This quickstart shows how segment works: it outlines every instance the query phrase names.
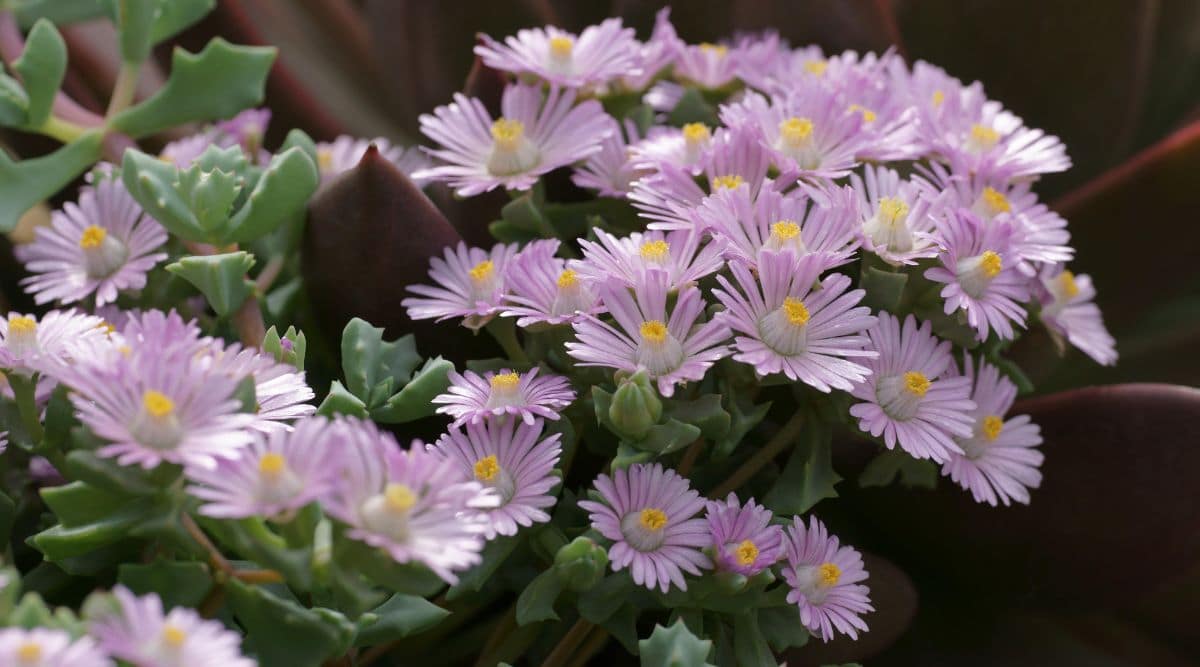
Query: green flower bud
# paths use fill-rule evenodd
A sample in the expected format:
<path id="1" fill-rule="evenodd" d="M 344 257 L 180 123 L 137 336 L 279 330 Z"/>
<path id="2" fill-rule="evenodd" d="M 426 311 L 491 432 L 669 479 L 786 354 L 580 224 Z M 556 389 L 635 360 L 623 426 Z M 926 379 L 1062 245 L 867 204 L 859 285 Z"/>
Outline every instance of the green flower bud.
<path id="1" fill-rule="evenodd" d="M 590 589 L 597 584 L 604 575 L 609 562 L 606 550 L 589 538 L 581 536 L 561 548 L 555 556 L 555 571 L 561 583 L 571 591 L 582 592 Z"/>
<path id="2" fill-rule="evenodd" d="M 645 437 L 651 426 L 655 425 L 661 418 L 663 409 L 662 403 L 646 372 L 643 370 L 630 377 L 623 380 L 613 396 L 609 411 L 609 418 L 619 435 L 635 440 Z"/>

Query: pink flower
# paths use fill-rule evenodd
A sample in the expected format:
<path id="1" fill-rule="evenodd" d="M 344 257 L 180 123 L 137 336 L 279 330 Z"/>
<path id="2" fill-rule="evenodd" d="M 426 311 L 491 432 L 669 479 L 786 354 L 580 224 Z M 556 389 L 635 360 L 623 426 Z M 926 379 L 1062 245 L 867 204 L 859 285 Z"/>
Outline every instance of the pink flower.
<path id="1" fill-rule="evenodd" d="M 595 88 L 623 76 L 634 76 L 638 75 L 639 47 L 632 28 L 624 28 L 619 18 L 610 18 L 595 26 L 588 26 L 578 36 L 552 26 L 519 30 L 516 36 L 509 36 L 501 43 L 486 35 L 480 35 L 481 43 L 475 47 L 475 52 L 488 67 L 520 74 L 532 74 L 552 84 L 572 88 Z"/>
<path id="2" fill-rule="evenodd" d="M 461 375 L 452 371 L 449 375 L 450 385 L 445 393 L 434 398 L 432 402 L 439 405 L 436 412 L 449 415 L 455 419 L 451 426 L 456 428 L 465 423 L 475 424 L 485 420 L 511 415 L 528 424 L 533 424 L 538 417 L 555 421 L 560 418 L 560 411 L 575 400 L 576 394 L 565 377 L 554 375 L 538 376 L 540 369 L 536 367 L 522 374 L 507 369 L 479 374 L 469 370 Z"/>
<path id="3" fill-rule="evenodd" d="M 870 603 L 868 587 L 860 583 L 868 578 L 861 554 L 851 547 L 841 546 L 837 537 L 829 535 L 824 525 L 813 516 L 807 527 L 800 517 L 795 517 L 793 523 L 787 530 L 786 550 L 788 563 L 782 571 L 790 590 L 786 601 L 798 605 L 801 623 L 824 642 L 832 639 L 836 631 L 857 640 L 859 631 L 867 631 L 867 626 L 860 615 L 874 610 Z"/>

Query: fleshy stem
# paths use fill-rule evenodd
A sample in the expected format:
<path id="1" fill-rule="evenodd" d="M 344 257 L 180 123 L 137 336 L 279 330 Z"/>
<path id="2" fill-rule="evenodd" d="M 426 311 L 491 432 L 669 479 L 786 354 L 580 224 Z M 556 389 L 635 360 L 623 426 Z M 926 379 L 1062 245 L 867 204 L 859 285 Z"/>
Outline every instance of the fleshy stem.
<path id="1" fill-rule="evenodd" d="M 789 445 L 793 443 L 799 434 L 804 420 L 803 413 L 798 411 L 784 425 L 763 447 L 748 459 L 724 481 L 715 487 L 708 495 L 712 498 L 720 498 L 735 490 L 755 475 L 761 468 L 772 460 Z"/>
<path id="2" fill-rule="evenodd" d="M 134 62 L 123 62 L 119 70 L 106 113 L 106 119 L 111 119 L 117 114 L 131 105 L 134 99 L 140 72 L 140 63 Z"/>
<path id="3" fill-rule="evenodd" d="M 40 133 L 53 138 L 65 144 L 74 141 L 91 129 L 52 115 L 46 119 L 42 126 L 38 130 Z"/>
<path id="4" fill-rule="evenodd" d="M 596 626 L 585 618 L 580 618 L 567 632 L 543 662 L 542 667 L 564 667 L 569 659 L 573 656 L 576 648 Z"/>
<path id="5" fill-rule="evenodd" d="M 575 653 L 575 658 L 567 667 L 586 667 L 591 657 L 603 647 L 607 642 L 609 638 L 609 633 L 604 628 L 596 626 L 592 631 L 584 642 Z"/>
<path id="6" fill-rule="evenodd" d="M 36 376 L 28 378 L 16 373 L 12 373 L 8 377 L 23 424 L 34 445 L 38 444 L 42 441 L 44 433 L 36 403 L 36 388 L 37 380 Z"/>
<path id="7" fill-rule="evenodd" d="M 530 360 L 524 349 L 520 344 L 516 336 L 514 320 L 510 318 L 503 318 L 495 317 L 486 326 L 487 330 L 493 337 L 513 362 L 524 364 L 529 364 Z"/>

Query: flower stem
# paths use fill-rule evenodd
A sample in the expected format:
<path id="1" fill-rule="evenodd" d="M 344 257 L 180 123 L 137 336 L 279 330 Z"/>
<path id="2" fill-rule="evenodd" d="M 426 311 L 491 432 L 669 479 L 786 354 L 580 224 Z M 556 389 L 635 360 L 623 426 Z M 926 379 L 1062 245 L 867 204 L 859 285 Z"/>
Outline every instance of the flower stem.
<path id="1" fill-rule="evenodd" d="M 568 631 L 554 648 L 544 661 L 542 667 L 564 667 L 568 659 L 572 657 L 578 645 L 582 642 L 595 626 L 584 618 L 580 618 Z"/>
<path id="2" fill-rule="evenodd" d="M 38 130 L 40 133 L 53 138 L 65 144 L 73 141 L 91 129 L 52 115 L 43 124 Z"/>
<path id="3" fill-rule="evenodd" d="M 211 565 L 216 570 L 226 575 L 232 574 L 234 570 L 233 566 L 213 543 L 189 514 L 183 513 L 181 517 L 181 524 L 190 537 L 208 553 Z"/>
<path id="4" fill-rule="evenodd" d="M 37 380 L 36 376 L 26 377 L 16 373 L 12 373 L 8 377 L 23 424 L 34 446 L 42 442 L 44 432 L 36 402 L 36 390 Z"/>
<path id="5" fill-rule="evenodd" d="M 567 667 L 586 667 L 591 657 L 602 648 L 607 642 L 609 638 L 609 632 L 602 627 L 596 626 L 588 636 L 584 643 L 580 646 L 573 661 Z"/>
<path id="6" fill-rule="evenodd" d="M 803 423 L 803 413 L 798 410 L 786 424 L 757 452 L 748 459 L 724 481 L 708 493 L 710 498 L 720 498 L 735 490 L 755 475 L 761 468 L 772 460 L 789 445 L 793 443 L 800 431 Z"/>
<path id="7" fill-rule="evenodd" d="M 231 315 L 231 322 L 238 333 L 241 343 L 248 348 L 258 349 L 266 335 L 266 329 L 258 299 L 253 295 L 249 295 L 237 310 Z"/>
<path id="8" fill-rule="evenodd" d="M 515 331 L 515 324 L 512 318 L 497 318 L 492 319 L 486 326 L 487 330 L 493 337 L 513 362 L 521 364 L 529 364 L 530 360 L 517 338 Z"/>
<path id="9" fill-rule="evenodd" d="M 140 63 L 130 62 L 123 62 L 119 70 L 106 114 L 106 119 L 110 119 L 131 105 L 134 99 L 140 71 Z"/>

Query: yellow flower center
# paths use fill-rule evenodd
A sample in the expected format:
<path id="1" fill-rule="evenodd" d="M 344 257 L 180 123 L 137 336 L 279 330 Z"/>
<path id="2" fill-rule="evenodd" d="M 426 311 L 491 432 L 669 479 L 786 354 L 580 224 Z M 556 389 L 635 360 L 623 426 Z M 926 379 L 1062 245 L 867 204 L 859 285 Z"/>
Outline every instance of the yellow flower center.
<path id="1" fill-rule="evenodd" d="M 705 53 L 714 55 L 717 57 L 724 57 L 727 53 L 729 48 L 724 45 L 714 44 L 706 42 L 700 44 L 699 47 Z"/>
<path id="2" fill-rule="evenodd" d="M 660 261 L 664 260 L 668 257 L 669 249 L 669 244 L 663 240 L 655 240 L 643 243 L 640 248 L 639 252 L 643 259 L 650 261 Z"/>
<path id="3" fill-rule="evenodd" d="M 491 278 L 495 270 L 494 262 L 490 260 L 483 260 L 469 270 L 469 274 L 472 280 L 478 283 L 484 282 Z"/>
<path id="4" fill-rule="evenodd" d="M 828 68 L 828 62 L 825 60 L 810 60 L 804 64 L 804 69 L 815 76 L 822 76 Z"/>
<path id="5" fill-rule="evenodd" d="M 557 284 L 560 289 L 567 289 L 575 286 L 578 282 L 577 272 L 568 269 L 561 272 L 557 280 Z"/>
<path id="6" fill-rule="evenodd" d="M 982 430 L 985 437 L 988 441 L 994 441 L 1000 434 L 1004 425 L 1003 419 L 996 415 L 988 415 L 983 418 L 982 423 Z"/>
<path id="7" fill-rule="evenodd" d="M 490 455 L 477 461 L 474 465 L 474 472 L 475 478 L 479 481 L 491 481 L 500 471 L 500 467 L 496 455 Z"/>
<path id="8" fill-rule="evenodd" d="M 994 278 L 1002 271 L 1003 265 L 1000 255 L 991 250 L 986 250 L 980 257 L 980 267 L 984 274 L 989 278 Z"/>
<path id="9" fill-rule="evenodd" d="M 116 327 L 110 323 L 106 321 L 102 321 L 96 328 L 104 330 L 106 334 L 110 335 L 116 332 Z"/>
<path id="10" fill-rule="evenodd" d="M 490 385 L 495 390 L 511 390 L 518 387 L 520 380 L 520 376 L 514 372 L 495 374 L 490 379 Z"/>
<path id="11" fill-rule="evenodd" d="M 989 127 L 978 124 L 972 126 L 970 133 L 971 139 L 983 148 L 990 148 L 998 142 L 1000 137 L 999 133 L 995 130 Z"/>
<path id="12" fill-rule="evenodd" d="M 99 247 L 105 239 L 107 235 L 107 230 L 97 225 L 91 225 L 84 229 L 79 242 L 79 246 L 83 249 L 91 249 Z"/>
<path id="13" fill-rule="evenodd" d="M 9 336 L 23 334 L 27 335 L 35 333 L 37 328 L 36 320 L 28 316 L 15 316 L 9 319 L 8 326 L 8 332 Z"/>
<path id="14" fill-rule="evenodd" d="M 168 624 L 163 627 L 162 636 L 166 644 L 173 648 L 179 648 L 184 644 L 187 638 L 187 634 L 182 629 L 172 624 Z"/>
<path id="15" fill-rule="evenodd" d="M 841 575 L 841 571 L 838 566 L 830 562 L 826 562 L 819 566 L 818 571 L 818 575 L 820 584 L 825 587 L 830 587 L 836 585 L 840 579 Z"/>
<path id="16" fill-rule="evenodd" d="M 904 388 L 912 394 L 918 397 L 924 397 L 931 385 L 931 381 L 922 373 L 918 371 L 909 371 L 904 374 Z"/>
<path id="17" fill-rule="evenodd" d="M 648 508 L 642 510 L 639 515 L 639 522 L 642 527 L 648 530 L 654 531 L 658 531 L 664 528 L 667 523 L 668 518 L 663 510 L 655 508 Z"/>
<path id="18" fill-rule="evenodd" d="M 902 200 L 898 198 L 888 197 L 883 197 L 879 203 L 879 213 L 882 221 L 890 225 L 894 225 L 899 221 L 905 219 L 909 212 L 909 206 Z"/>
<path id="19" fill-rule="evenodd" d="M 771 231 L 771 235 L 780 240 L 789 240 L 798 237 L 801 232 L 800 226 L 795 222 L 791 220 L 781 220 L 772 224 Z"/>
<path id="20" fill-rule="evenodd" d="M 665 341 L 668 334 L 668 330 L 665 324 L 659 320 L 651 320 L 643 323 L 640 327 L 640 334 L 642 339 L 647 342 L 658 344 Z"/>
<path id="21" fill-rule="evenodd" d="M 320 171 L 327 171 L 333 167 L 333 156 L 331 151 L 327 149 L 319 149 L 317 152 L 318 166 Z"/>
<path id="22" fill-rule="evenodd" d="M 733 189 L 744 183 L 744 179 L 739 175 L 733 174 L 714 177 L 711 181 L 713 191 L 720 189 Z"/>
<path id="23" fill-rule="evenodd" d="M 523 136 L 524 130 L 523 123 L 517 120 L 513 120 L 505 118 L 500 118 L 493 123 L 491 129 L 491 134 L 496 145 L 502 149 L 509 151 L 515 151 L 518 147 Z"/>
<path id="24" fill-rule="evenodd" d="M 418 499 L 417 496 L 410 487 L 402 483 L 390 483 L 385 487 L 384 496 L 388 509 L 396 513 L 405 512 L 415 505 Z"/>
<path id="25" fill-rule="evenodd" d="M 932 95 L 931 101 L 934 107 L 940 107 L 944 103 L 945 99 L 945 93 L 940 90 L 936 90 Z"/>
<path id="26" fill-rule="evenodd" d="M 798 145 L 809 139 L 813 133 L 814 125 L 810 119 L 799 117 L 791 117 L 780 123 L 779 130 L 781 136 L 786 143 L 794 145 Z"/>
<path id="27" fill-rule="evenodd" d="M 993 216 L 1002 213 L 1007 213 L 1011 211 L 1011 204 L 1005 195 L 992 187 L 988 186 L 984 190 L 982 194 L 982 200 L 987 209 Z"/>
<path id="28" fill-rule="evenodd" d="M 163 418 L 172 414 L 175 409 L 175 404 L 171 399 L 162 393 L 152 390 L 147 390 L 143 396 L 143 405 L 146 412 L 153 417 L 158 418 Z"/>
<path id="29" fill-rule="evenodd" d="M 801 300 L 790 297 L 786 297 L 782 305 L 782 308 L 787 319 L 792 325 L 799 327 L 806 325 L 810 318 L 810 314 L 806 306 Z"/>
<path id="30" fill-rule="evenodd" d="M 259 471 L 262 476 L 271 478 L 278 477 L 285 470 L 287 465 L 285 457 L 281 454 L 274 452 L 270 452 L 261 457 L 259 463 Z"/>
<path id="31" fill-rule="evenodd" d="M 32 642 L 25 642 L 18 647 L 17 658 L 23 662 L 32 663 L 39 661 L 42 655 L 42 649 L 39 644 Z"/>
<path id="32" fill-rule="evenodd" d="M 709 128 L 705 124 L 698 122 L 693 122 L 683 126 L 682 131 L 685 141 L 689 144 L 694 145 L 708 140 L 711 135 Z"/>
<path id="33" fill-rule="evenodd" d="M 750 540 L 748 539 L 741 542 L 737 547 L 735 551 L 735 557 L 737 562 L 743 566 L 750 566 L 755 562 L 759 554 L 759 548 Z"/>
<path id="34" fill-rule="evenodd" d="M 549 46 L 552 56 L 559 59 L 568 59 L 572 54 L 574 43 L 573 38 L 562 36 L 556 36 L 549 39 Z"/>
<path id="35" fill-rule="evenodd" d="M 1077 296 L 1080 290 L 1073 273 L 1068 270 L 1063 270 L 1056 279 L 1058 281 L 1061 292 L 1069 299 Z"/>
<path id="36" fill-rule="evenodd" d="M 869 109 L 857 104 L 851 104 L 847 110 L 852 113 L 857 112 L 861 113 L 863 121 L 869 123 L 875 121 L 877 117 L 876 113 Z"/>

